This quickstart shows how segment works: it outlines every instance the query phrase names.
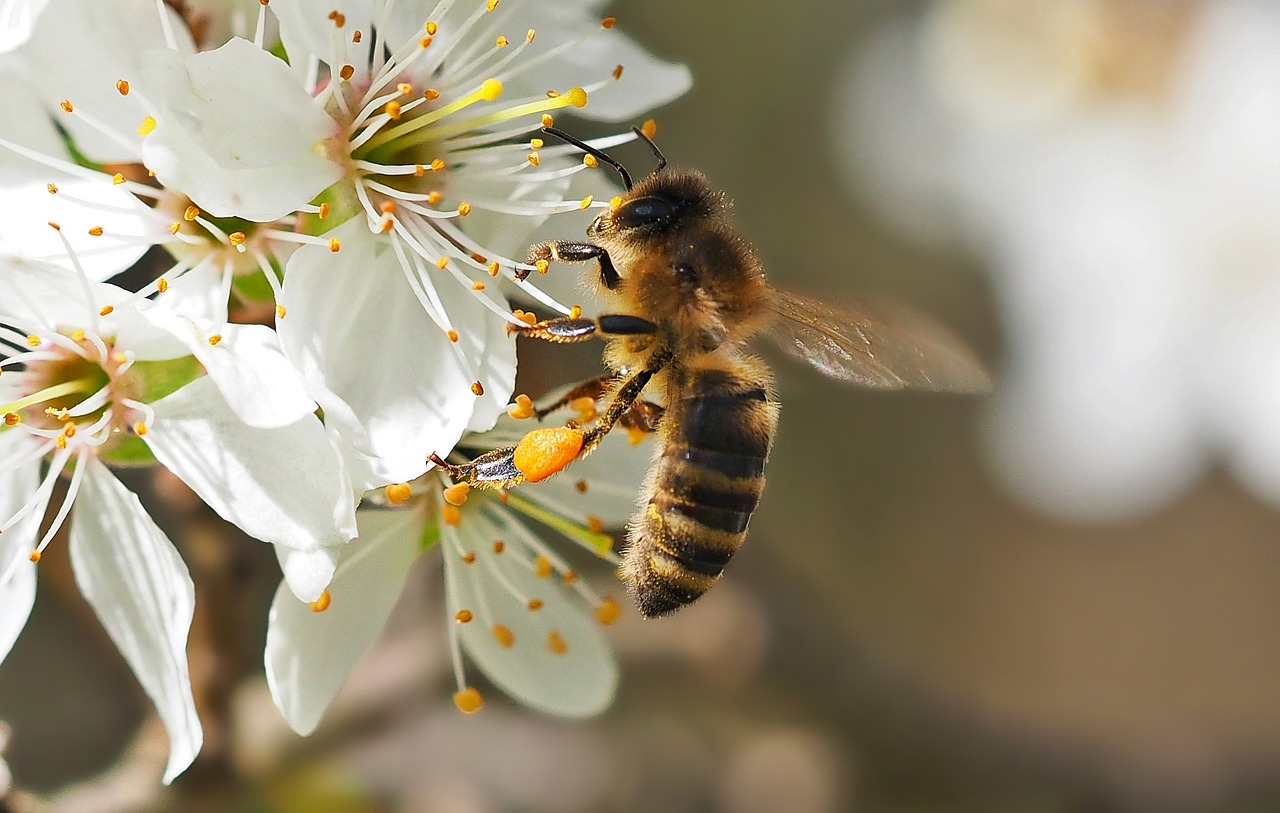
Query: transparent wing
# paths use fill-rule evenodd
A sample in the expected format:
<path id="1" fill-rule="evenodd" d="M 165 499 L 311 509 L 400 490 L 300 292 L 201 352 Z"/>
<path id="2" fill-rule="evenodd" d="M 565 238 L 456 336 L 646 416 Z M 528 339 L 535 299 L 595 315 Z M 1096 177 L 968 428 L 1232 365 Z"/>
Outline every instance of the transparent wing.
<path id="1" fill-rule="evenodd" d="M 786 291 L 773 290 L 771 304 L 776 316 L 769 333 L 788 353 L 805 361 L 828 377 L 869 388 L 886 389 L 916 388 L 941 392 L 980 392 L 990 390 L 991 382 L 981 363 L 960 340 L 928 319 L 908 311 L 887 311 L 884 320 L 859 307 L 834 305 Z"/>

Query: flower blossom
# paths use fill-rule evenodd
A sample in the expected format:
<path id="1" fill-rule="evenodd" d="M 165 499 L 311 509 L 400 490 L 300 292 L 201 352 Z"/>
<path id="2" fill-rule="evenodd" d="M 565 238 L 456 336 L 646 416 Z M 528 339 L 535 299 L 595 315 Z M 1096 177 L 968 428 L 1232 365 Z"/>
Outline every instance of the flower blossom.
<path id="1" fill-rule="evenodd" d="M 1280 269 L 1280 159 L 1280 13 L 1271 3 L 1241 0 L 1188 4 L 1045 3 L 1032 10 L 1001 0 L 950 0 L 933 4 L 923 17 L 886 27 L 856 63 L 840 122 L 858 133 L 859 150 L 850 155 L 859 184 L 905 231 L 931 242 L 959 242 L 989 263 L 1010 332 L 1008 363 L 989 414 L 988 444 L 995 469 L 1013 491 L 1047 512 L 1077 518 L 1116 519 L 1154 510 L 1185 490 L 1210 464 L 1221 460 L 1255 494 L 1280 504 Z M 1024 24 L 1010 29 L 998 21 L 1019 14 Z"/>

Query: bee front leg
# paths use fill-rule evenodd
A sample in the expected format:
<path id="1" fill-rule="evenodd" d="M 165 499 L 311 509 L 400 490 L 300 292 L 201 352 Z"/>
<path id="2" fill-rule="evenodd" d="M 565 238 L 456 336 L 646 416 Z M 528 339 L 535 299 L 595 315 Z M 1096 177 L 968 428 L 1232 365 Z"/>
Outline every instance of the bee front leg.
<path id="1" fill-rule="evenodd" d="M 615 289 L 622 281 L 605 249 L 590 243 L 570 241 L 553 241 L 532 246 L 528 253 L 526 263 L 544 274 L 551 261 L 574 263 L 587 262 L 594 259 L 599 261 L 602 284 L 609 290 Z M 525 280 L 533 269 L 521 268 L 515 272 L 516 280 Z"/>

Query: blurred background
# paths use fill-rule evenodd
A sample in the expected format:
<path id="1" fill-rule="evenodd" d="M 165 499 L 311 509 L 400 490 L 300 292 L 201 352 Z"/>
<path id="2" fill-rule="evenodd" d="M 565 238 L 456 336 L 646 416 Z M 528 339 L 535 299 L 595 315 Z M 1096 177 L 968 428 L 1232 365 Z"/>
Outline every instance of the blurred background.
<path id="1" fill-rule="evenodd" d="M 566 724 L 517 708 L 492 690 L 482 714 L 463 717 L 451 705 L 436 562 L 426 561 L 393 622 L 314 737 L 300 741 L 280 721 L 259 678 L 265 611 L 279 575 L 266 547 L 238 539 L 192 500 L 170 516 L 203 594 L 192 642 L 193 671 L 212 715 L 203 759 L 163 798 L 135 767 L 156 744 L 144 698 L 71 584 L 63 546 L 52 545 L 41 567 L 49 588 L 0 675 L 0 718 L 12 727 L 6 758 L 16 779 L 60 810 L 375 811 L 822 811 L 1038 813 L 1280 810 L 1280 244 L 1280 10 L 1264 0 L 986 0 L 697 3 L 653 0 L 609 5 L 619 24 L 654 53 L 692 66 L 694 91 L 658 114 L 658 141 L 673 163 L 699 167 L 734 199 L 734 213 L 778 285 L 830 299 L 894 300 L 936 317 L 977 348 L 996 376 L 996 394 L 977 398 L 874 394 L 842 388 L 776 355 L 784 409 L 764 502 L 724 582 L 694 607 L 659 623 L 629 615 L 613 629 L 625 674 L 615 709 L 589 724 Z M 539 392 L 599 365 L 593 349 L 552 352 L 524 347 L 520 391 Z M 639 171 L 652 159 L 635 144 L 617 154 Z"/>

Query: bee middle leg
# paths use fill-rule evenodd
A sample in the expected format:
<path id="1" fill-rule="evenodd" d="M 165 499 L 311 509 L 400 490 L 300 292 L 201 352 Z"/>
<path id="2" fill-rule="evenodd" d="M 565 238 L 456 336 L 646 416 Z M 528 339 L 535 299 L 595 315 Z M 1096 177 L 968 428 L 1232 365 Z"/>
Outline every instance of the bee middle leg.
<path id="1" fill-rule="evenodd" d="M 508 333 L 559 343 L 575 343 L 599 337 L 634 336 L 650 336 L 656 334 L 658 329 L 654 323 L 636 316 L 620 314 L 606 314 L 593 319 L 580 317 L 559 317 L 524 326 L 511 324 L 507 326 Z"/>

